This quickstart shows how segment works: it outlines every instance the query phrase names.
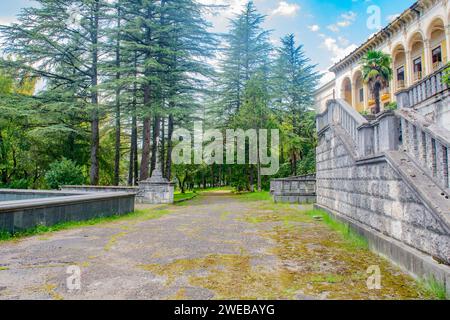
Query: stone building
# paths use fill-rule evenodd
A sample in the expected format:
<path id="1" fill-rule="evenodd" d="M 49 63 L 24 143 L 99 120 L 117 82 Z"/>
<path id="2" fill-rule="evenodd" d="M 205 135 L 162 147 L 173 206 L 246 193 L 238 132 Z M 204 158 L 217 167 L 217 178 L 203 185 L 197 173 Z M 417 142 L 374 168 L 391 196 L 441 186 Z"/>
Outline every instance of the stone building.
<path id="1" fill-rule="evenodd" d="M 344 100 L 359 112 L 371 110 L 375 103 L 372 94 L 367 85 L 363 82 L 360 61 L 368 50 L 379 50 L 391 55 L 393 61 L 392 66 L 394 76 L 388 87 L 383 89 L 381 96 L 382 104 L 382 109 L 388 104 L 396 100 L 396 94 L 415 85 L 440 69 L 449 62 L 450 42 L 450 0 L 422 0 L 417 2 L 405 11 L 391 23 L 373 36 L 353 52 L 329 69 L 335 74 L 335 80 L 316 91 L 316 100 L 323 102 L 315 104 L 319 110 L 323 110 L 324 105 L 323 96 L 334 96 Z"/>
<path id="2" fill-rule="evenodd" d="M 417 2 L 389 25 L 331 68 L 336 76 L 335 80 L 317 92 L 316 97 L 318 144 L 316 160 L 316 185 L 317 207 L 346 222 L 368 239 L 371 249 L 387 257 L 412 274 L 419 277 L 433 277 L 445 285 L 450 295 L 450 88 L 443 80 L 444 67 L 448 62 L 449 43 L 450 3 L 446 0 L 422 0 Z M 368 50 L 381 50 L 392 55 L 393 61 L 394 78 L 385 90 L 382 98 L 384 106 L 395 100 L 398 104 L 398 111 L 389 111 L 370 117 L 361 115 L 362 111 L 369 110 L 374 102 L 361 78 L 360 60 Z M 322 101 L 327 96 L 332 98 Z"/>

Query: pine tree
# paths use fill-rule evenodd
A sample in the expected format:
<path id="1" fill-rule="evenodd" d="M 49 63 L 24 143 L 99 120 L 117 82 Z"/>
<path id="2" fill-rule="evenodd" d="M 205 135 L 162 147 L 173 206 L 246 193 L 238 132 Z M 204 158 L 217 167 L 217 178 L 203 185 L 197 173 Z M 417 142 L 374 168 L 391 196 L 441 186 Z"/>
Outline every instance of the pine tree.
<path id="1" fill-rule="evenodd" d="M 272 49 L 268 39 L 271 32 L 263 29 L 261 25 L 265 20 L 265 16 L 258 13 L 254 5 L 253 1 L 249 1 L 240 15 L 231 20 L 230 32 L 225 36 L 226 46 L 224 50 L 224 58 L 221 65 L 221 71 L 219 83 L 221 87 L 220 112 L 231 116 L 239 110 L 242 104 L 245 88 L 248 81 L 258 72 L 268 68 L 269 54 Z"/>
<path id="2" fill-rule="evenodd" d="M 55 88 L 76 84 L 77 88 L 76 98 L 89 103 L 91 119 L 90 183 L 96 185 L 99 181 L 99 125 L 101 110 L 100 110 L 98 89 L 99 81 L 99 58 L 102 49 L 99 41 L 103 36 L 103 28 L 105 24 L 103 13 L 107 5 L 106 0 L 37 0 L 38 4 L 34 7 L 23 9 L 18 18 L 19 22 L 10 26 L 0 26 L 0 31 L 4 36 L 4 42 L 5 51 L 21 58 L 9 65 L 48 81 Z"/>

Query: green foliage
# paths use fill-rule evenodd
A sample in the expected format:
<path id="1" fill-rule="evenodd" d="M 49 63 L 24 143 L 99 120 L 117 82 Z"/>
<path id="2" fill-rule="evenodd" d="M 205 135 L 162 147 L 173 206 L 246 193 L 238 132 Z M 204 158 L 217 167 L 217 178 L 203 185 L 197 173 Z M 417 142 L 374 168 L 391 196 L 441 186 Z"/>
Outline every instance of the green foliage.
<path id="1" fill-rule="evenodd" d="M 443 78 L 442 81 L 448 85 L 450 85 L 450 66 L 448 67 L 444 70 Z"/>
<path id="2" fill-rule="evenodd" d="M 381 51 L 374 51 L 372 50 L 367 52 L 365 56 L 361 60 L 362 71 L 363 77 L 364 82 L 369 84 L 370 89 L 374 96 L 376 105 L 375 110 L 376 114 L 380 112 L 380 93 L 381 89 L 388 86 L 389 82 L 393 76 L 393 71 L 391 67 L 392 61 L 392 57 L 388 54 Z"/>
<path id="3" fill-rule="evenodd" d="M 445 284 L 442 283 L 436 280 L 437 279 L 433 276 L 429 277 L 427 277 L 423 279 L 419 280 L 419 285 L 427 292 L 428 292 L 437 299 L 440 300 L 444 300 L 448 299 Z"/>
<path id="4" fill-rule="evenodd" d="M 356 248 L 360 248 L 367 249 L 368 245 L 367 239 L 366 239 L 351 229 L 351 228 L 348 224 L 340 222 L 332 217 L 324 211 L 320 210 L 312 210 L 307 212 L 308 215 L 316 219 L 320 219 L 326 224 L 333 230 L 339 232 L 348 242 L 352 246 Z"/>
<path id="5" fill-rule="evenodd" d="M 398 105 L 397 102 L 392 102 L 388 104 L 385 108 L 385 110 L 394 111 L 398 109 Z"/>
<path id="6" fill-rule="evenodd" d="M 61 161 L 57 161 L 51 164 L 49 171 L 45 174 L 45 179 L 48 186 L 53 189 L 58 189 L 62 186 L 67 185 L 82 185 L 85 181 L 83 174 L 82 169 L 78 166 L 71 160 L 63 158 Z"/>

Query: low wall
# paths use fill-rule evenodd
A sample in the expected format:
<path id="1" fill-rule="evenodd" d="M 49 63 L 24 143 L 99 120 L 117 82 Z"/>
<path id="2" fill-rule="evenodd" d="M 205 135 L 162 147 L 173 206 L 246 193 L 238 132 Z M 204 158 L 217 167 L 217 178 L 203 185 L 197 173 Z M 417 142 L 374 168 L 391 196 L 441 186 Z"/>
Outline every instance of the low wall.
<path id="1" fill-rule="evenodd" d="M 316 202 L 316 179 L 315 175 L 308 175 L 306 176 L 302 176 L 285 178 L 281 179 L 275 179 L 271 180 L 271 192 L 274 202 L 301 203 L 312 203 Z"/>
<path id="2" fill-rule="evenodd" d="M 95 218 L 126 214 L 134 211 L 135 199 L 135 195 L 127 193 L 84 194 L 75 194 L 69 195 L 63 192 L 61 193 L 53 193 L 56 197 L 16 201 L 8 201 L 0 202 L 0 231 L 14 232 L 23 231 L 40 225 L 49 226 L 64 222 L 75 221 L 82 221 Z"/>
<path id="3" fill-rule="evenodd" d="M 129 193 L 136 194 L 140 191 L 138 187 L 115 186 L 63 186 L 62 185 L 61 190 L 67 192 L 87 192 L 89 193 L 94 192 L 98 192 L 109 193 L 116 192 Z"/>
<path id="4" fill-rule="evenodd" d="M 26 190 L 4 189 L 0 189 L 0 202 L 9 201 L 15 201 L 35 199 L 49 198 L 67 196 L 76 195 L 78 192 L 61 192 L 55 191 L 33 190 Z"/>

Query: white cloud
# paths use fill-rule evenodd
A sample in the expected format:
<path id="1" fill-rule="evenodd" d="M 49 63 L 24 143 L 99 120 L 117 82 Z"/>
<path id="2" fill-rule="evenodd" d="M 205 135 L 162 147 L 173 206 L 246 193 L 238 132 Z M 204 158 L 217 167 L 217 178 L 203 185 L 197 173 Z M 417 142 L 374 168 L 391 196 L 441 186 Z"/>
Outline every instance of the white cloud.
<path id="1" fill-rule="evenodd" d="M 0 17 L 0 25 L 9 25 L 17 21 L 15 17 Z"/>
<path id="2" fill-rule="evenodd" d="M 357 18 L 357 14 L 356 13 L 352 11 L 348 11 L 348 12 L 341 14 L 340 19 L 336 24 L 333 24 L 326 27 L 333 32 L 337 32 L 336 33 L 340 31 L 340 28 L 345 28 L 351 26 L 356 19 Z"/>
<path id="3" fill-rule="evenodd" d="M 294 4 L 294 3 L 291 4 L 285 1 L 280 1 L 277 8 L 272 12 L 272 15 L 277 15 L 282 16 L 293 17 L 297 15 L 301 8 L 298 4 Z"/>
<path id="4" fill-rule="evenodd" d="M 313 32 L 318 32 L 320 29 L 321 28 L 317 25 L 311 25 L 307 27 L 309 28 L 308 29 L 312 31 Z"/>
<path id="5" fill-rule="evenodd" d="M 331 58 L 331 62 L 333 63 L 337 63 L 338 62 L 359 47 L 355 44 L 350 44 L 346 43 L 345 42 L 343 46 L 341 42 L 338 43 L 338 40 L 335 39 L 330 37 L 328 37 L 324 39 L 323 46 L 332 54 Z"/>

